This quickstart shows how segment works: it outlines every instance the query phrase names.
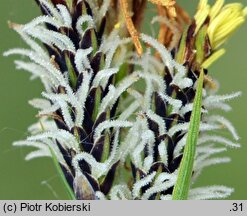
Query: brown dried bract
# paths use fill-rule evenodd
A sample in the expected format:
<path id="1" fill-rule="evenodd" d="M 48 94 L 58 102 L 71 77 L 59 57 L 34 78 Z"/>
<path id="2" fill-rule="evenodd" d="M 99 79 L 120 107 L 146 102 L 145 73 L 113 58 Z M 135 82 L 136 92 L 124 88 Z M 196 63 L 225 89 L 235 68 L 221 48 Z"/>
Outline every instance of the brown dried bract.
<path id="1" fill-rule="evenodd" d="M 131 17 L 129 13 L 128 2 L 125 0 L 120 0 L 121 7 L 125 18 L 127 28 L 131 36 L 133 41 L 138 55 L 141 56 L 143 52 L 143 49 L 141 43 L 139 39 L 139 34 L 135 27 Z"/>
<path id="2" fill-rule="evenodd" d="M 184 29 L 184 25 L 189 23 L 190 25 L 191 21 L 190 17 L 187 12 L 176 3 L 174 7 L 176 11 L 177 12 L 176 17 L 171 16 L 167 8 L 161 5 L 157 5 L 157 10 L 158 14 L 160 17 L 164 17 L 170 25 L 161 21 L 159 31 L 158 37 L 158 41 L 166 47 L 171 49 L 175 48 L 178 43 Z M 159 58 L 159 54 L 158 52 L 155 54 L 157 58 Z"/>
<path id="3" fill-rule="evenodd" d="M 174 0 L 148 0 L 154 4 L 161 6 L 163 6 L 167 8 L 168 12 L 171 17 L 175 17 L 177 16 L 176 12 L 176 8 L 175 7 L 176 1 Z"/>

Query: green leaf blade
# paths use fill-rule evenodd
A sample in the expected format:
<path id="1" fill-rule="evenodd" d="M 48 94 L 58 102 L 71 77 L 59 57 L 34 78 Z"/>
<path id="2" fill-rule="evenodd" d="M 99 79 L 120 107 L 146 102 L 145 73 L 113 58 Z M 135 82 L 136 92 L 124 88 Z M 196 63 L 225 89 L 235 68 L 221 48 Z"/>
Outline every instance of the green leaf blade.
<path id="1" fill-rule="evenodd" d="M 181 163 L 179 168 L 177 181 L 174 188 L 172 196 L 173 201 L 174 200 L 187 200 L 191 181 L 191 179 L 196 149 L 197 139 L 198 139 L 201 117 L 202 95 L 203 86 L 204 74 L 203 69 L 200 73 L 200 78 L 199 76 L 198 82 L 195 99 L 194 100 L 193 108 L 191 116 L 190 121 L 189 129 L 183 156 Z"/>

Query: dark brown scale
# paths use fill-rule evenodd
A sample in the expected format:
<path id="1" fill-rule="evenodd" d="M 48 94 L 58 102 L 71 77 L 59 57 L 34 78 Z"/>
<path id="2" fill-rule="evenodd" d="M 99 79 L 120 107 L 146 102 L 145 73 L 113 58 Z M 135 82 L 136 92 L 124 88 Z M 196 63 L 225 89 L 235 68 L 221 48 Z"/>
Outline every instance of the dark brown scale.
<path id="1" fill-rule="evenodd" d="M 93 17 L 93 13 L 91 8 L 90 7 L 90 6 L 87 1 L 83 1 L 85 5 L 86 9 L 86 12 L 88 15 Z"/>
<path id="2" fill-rule="evenodd" d="M 110 169 L 101 185 L 100 186 L 101 191 L 106 195 L 110 192 L 110 190 L 112 187 L 114 179 L 116 172 L 116 170 L 119 164 L 119 161 L 114 164 L 113 165 Z"/>
<path id="3" fill-rule="evenodd" d="M 65 161 L 68 165 L 70 167 L 72 167 L 72 157 L 68 149 L 65 149 L 57 140 L 56 142 L 59 149 L 62 154 Z"/>
<path id="4" fill-rule="evenodd" d="M 175 145 L 176 146 L 179 141 L 183 138 L 186 133 L 187 132 L 182 132 L 177 136 L 175 137 L 173 141 Z"/>
<path id="5" fill-rule="evenodd" d="M 79 73 L 79 72 L 76 67 L 75 62 L 75 57 L 74 53 L 71 52 L 66 50 L 66 51 L 63 52 L 63 55 L 69 59 L 70 63 L 73 68 L 73 72 L 74 72 L 76 77 L 78 77 Z M 68 71 L 68 67 L 67 65 L 67 69 Z"/>
<path id="6" fill-rule="evenodd" d="M 171 187 L 169 188 L 162 193 L 163 195 L 172 194 L 173 192 L 174 187 Z"/>
<path id="7" fill-rule="evenodd" d="M 54 114 L 55 116 L 59 116 L 59 118 L 53 118 L 56 124 L 59 129 L 63 129 L 67 131 L 69 131 L 69 129 L 65 122 L 64 121 L 61 109 L 58 109 Z"/>
<path id="8" fill-rule="evenodd" d="M 87 49 L 91 47 L 92 47 L 92 33 L 91 31 L 93 30 L 89 29 L 84 33 L 82 40 L 80 41 L 79 48 L 82 49 Z"/>
<path id="9" fill-rule="evenodd" d="M 107 117 L 107 113 L 106 112 L 102 112 L 97 119 L 94 124 L 92 130 L 94 131 L 97 126 L 101 123 L 105 121 Z"/>
<path id="10" fill-rule="evenodd" d="M 105 88 L 105 92 L 104 90 L 102 95 L 104 98 L 107 94 L 108 93 L 110 84 L 112 84 L 113 80 L 115 76 L 111 76 L 108 81 Z"/>
<path id="11" fill-rule="evenodd" d="M 208 75 L 208 69 L 203 69 L 205 75 Z"/>
<path id="12" fill-rule="evenodd" d="M 75 91 L 78 91 L 79 87 L 80 88 L 83 81 L 83 73 L 80 73 L 78 77 L 77 78 L 76 86 L 75 87 Z"/>
<path id="13" fill-rule="evenodd" d="M 157 92 L 155 92 L 153 96 L 155 105 L 155 113 L 160 116 L 164 118 L 166 115 L 167 108 L 166 104 L 163 99 L 159 96 Z"/>
<path id="14" fill-rule="evenodd" d="M 76 111 L 74 107 L 69 106 L 68 109 L 72 110 L 71 111 L 70 113 L 72 121 L 75 121 L 76 115 L 75 116 L 76 112 Z"/>
<path id="15" fill-rule="evenodd" d="M 169 171 L 168 167 L 165 166 L 164 163 L 160 162 L 156 162 L 151 166 L 150 170 L 151 174 L 153 171 L 159 172 L 163 172 L 170 173 L 170 169 Z"/>
<path id="16" fill-rule="evenodd" d="M 87 134 L 84 130 L 85 129 L 83 129 L 79 127 L 74 127 L 71 129 L 71 133 L 76 137 L 77 137 L 79 143 L 81 147 L 82 150 L 86 152 L 90 152 L 92 148 L 93 145 Z"/>
<path id="17" fill-rule="evenodd" d="M 184 121 L 183 117 L 178 114 L 174 114 L 176 113 L 172 114 L 168 116 L 166 116 L 168 117 L 164 119 L 166 123 L 166 127 L 168 131 L 172 126 L 180 123 L 184 123 Z"/>
<path id="18" fill-rule="evenodd" d="M 98 33 L 97 31 L 97 36 L 98 44 L 101 44 L 102 42 L 102 38 L 105 31 L 106 25 L 106 17 L 104 17 L 99 28 Z"/>
<path id="19" fill-rule="evenodd" d="M 186 88 L 185 90 L 184 88 L 184 93 L 185 93 L 189 103 L 192 102 L 193 102 L 195 95 L 195 90 L 192 88 Z"/>
<path id="20" fill-rule="evenodd" d="M 143 194 L 150 188 L 151 184 L 152 183 L 150 183 L 146 185 L 141 188 L 141 193 Z M 146 174 L 145 176 L 147 176 Z M 150 173 L 149 172 L 149 174 L 150 174 Z"/>
<path id="21" fill-rule="evenodd" d="M 82 10 L 84 2 L 85 1 L 80 1 L 82 2 L 77 3 L 75 7 L 73 7 L 74 9 L 72 16 L 72 28 L 75 29 L 76 29 L 76 26 L 78 18 L 82 15 Z"/>
<path id="22" fill-rule="evenodd" d="M 102 58 L 104 58 L 104 56 L 102 52 L 99 52 L 95 54 L 95 55 L 92 59 L 90 63 L 93 71 L 94 72 L 93 77 L 94 78 L 97 73 L 100 69 L 100 65 L 101 65 Z"/>
<path id="23" fill-rule="evenodd" d="M 45 44 L 44 45 L 48 51 L 48 52 L 50 56 L 54 56 L 55 57 L 55 61 L 58 65 L 61 72 L 63 73 L 69 70 L 68 69 L 68 68 L 66 64 L 65 57 L 64 53 L 59 51 L 59 49 L 54 46 L 56 45 L 54 45 L 51 47 Z"/>
<path id="24" fill-rule="evenodd" d="M 164 77 L 165 83 L 167 87 L 169 86 L 173 79 L 171 74 L 167 66 L 165 66 L 164 73 L 165 73 Z"/>
<path id="25" fill-rule="evenodd" d="M 168 167 L 171 172 L 174 172 L 179 166 L 183 156 L 182 154 L 178 156 L 172 160 Z"/>
<path id="26" fill-rule="evenodd" d="M 170 52 L 173 59 L 175 59 L 176 54 L 177 50 L 176 48 L 173 48 Z"/>
<path id="27" fill-rule="evenodd" d="M 52 16 L 52 14 L 50 10 L 43 4 L 42 4 L 37 0 L 35 0 L 37 4 L 38 4 L 40 8 L 42 13 L 45 15 L 53 17 Z M 52 25 L 48 23 L 46 23 L 46 25 L 47 29 L 53 31 L 58 32 L 58 29 Z"/>
<path id="28" fill-rule="evenodd" d="M 172 139 L 167 134 L 164 139 L 165 142 L 167 146 L 168 163 L 169 165 L 173 159 L 173 154 L 175 146 L 176 146 Z"/>
<path id="29" fill-rule="evenodd" d="M 184 115 L 185 122 L 189 122 L 191 117 L 191 113 L 193 112 L 190 111 L 188 112 Z"/>
<path id="30" fill-rule="evenodd" d="M 98 182 L 93 176 L 86 172 L 84 172 L 84 174 L 94 190 L 95 191 L 99 191 L 100 189 L 99 183 Z"/>
<path id="31" fill-rule="evenodd" d="M 195 72 L 190 69 L 189 69 L 187 73 L 187 77 L 190 78 L 193 82 L 194 84 L 196 82 L 198 78 L 198 73 L 199 75 L 198 71 L 195 71 Z"/>
<path id="32" fill-rule="evenodd" d="M 156 122 L 151 119 L 147 117 L 149 129 L 153 131 L 155 133 L 155 137 L 158 137 L 159 135 L 159 126 Z"/>
<path id="33" fill-rule="evenodd" d="M 79 166 L 81 170 L 82 173 L 86 173 L 91 174 L 91 168 L 90 164 L 89 164 L 84 160 L 80 160 L 79 162 Z"/>
<path id="34" fill-rule="evenodd" d="M 73 191 L 74 174 L 73 176 L 72 174 L 68 169 L 63 166 L 65 165 L 60 164 L 60 166 L 66 179 L 68 183 L 68 184 Z"/>
<path id="35" fill-rule="evenodd" d="M 64 130 L 69 131 L 69 129 L 65 122 L 62 120 L 58 119 L 54 119 L 55 122 L 57 127 L 60 129 Z"/>
<path id="36" fill-rule="evenodd" d="M 105 141 L 106 137 L 106 135 L 102 135 L 94 144 L 92 149 L 90 153 L 91 153 L 96 160 L 96 161 L 100 162 L 101 161 L 104 148 Z"/>
<path id="37" fill-rule="evenodd" d="M 156 138 L 154 143 L 153 152 L 154 150 L 153 156 L 155 161 L 158 161 L 159 157 L 158 147 L 160 143 L 161 142 L 156 141 L 159 139 Z"/>
<path id="38" fill-rule="evenodd" d="M 155 136 L 154 151 L 154 158 L 157 158 L 158 156 L 158 146 L 159 144 L 158 139 L 160 135 L 159 132 L 159 125 L 151 119 L 147 117 L 147 119 L 148 125 L 150 130 L 153 131 L 153 132 Z M 148 154 L 147 150 L 146 151 Z"/>
<path id="39" fill-rule="evenodd" d="M 92 88 L 90 91 L 85 104 L 85 107 L 89 116 L 92 116 L 93 114 L 93 110 L 94 112 L 93 108 L 95 105 L 96 98 L 97 94 L 96 96 L 97 92 L 99 94 L 99 89 L 101 93 L 102 91 L 102 88 L 98 89 L 99 88 Z M 100 95 L 101 96 L 100 99 L 101 101 L 102 97 L 102 93 Z"/>
<path id="40" fill-rule="evenodd" d="M 119 98 L 113 105 L 110 111 L 110 118 L 113 119 L 115 117 L 117 110 L 119 102 Z"/>
<path id="41" fill-rule="evenodd" d="M 84 116 L 83 125 L 82 123 L 84 130 L 88 133 L 86 134 L 90 134 L 92 132 L 92 128 L 94 123 L 93 122 L 91 114 L 90 116 L 87 110 L 85 108 Z"/>
<path id="42" fill-rule="evenodd" d="M 46 6 L 42 4 L 38 1 L 40 0 L 35 0 L 35 1 L 38 5 L 40 8 L 41 12 L 45 15 L 47 15 L 52 16 L 52 15 L 48 8 L 44 7 Z"/>
<path id="43" fill-rule="evenodd" d="M 136 167 L 135 166 L 131 161 L 131 166 L 132 174 L 135 182 L 136 180 L 137 182 L 137 177 L 140 177 L 140 179 L 144 178 L 146 175 L 143 171 Z"/>
<path id="44" fill-rule="evenodd" d="M 58 30 L 62 33 L 69 37 L 75 46 L 76 50 L 77 49 L 79 48 L 80 38 L 79 34 L 77 33 L 78 32 L 73 30 L 73 29 L 66 27 L 62 27 Z"/>
<path id="45" fill-rule="evenodd" d="M 170 89 L 170 91 L 174 93 L 176 95 L 176 99 L 180 100 L 181 102 L 182 100 L 182 104 L 183 106 L 188 103 L 188 100 L 186 94 L 184 94 L 184 92 L 177 86 L 173 84 L 171 85 L 170 86 L 171 91 Z"/>
<path id="46" fill-rule="evenodd" d="M 67 6 L 66 1 L 64 0 L 51 0 L 51 2 L 52 2 L 54 6 L 58 4 L 63 4 L 61 5 Z"/>

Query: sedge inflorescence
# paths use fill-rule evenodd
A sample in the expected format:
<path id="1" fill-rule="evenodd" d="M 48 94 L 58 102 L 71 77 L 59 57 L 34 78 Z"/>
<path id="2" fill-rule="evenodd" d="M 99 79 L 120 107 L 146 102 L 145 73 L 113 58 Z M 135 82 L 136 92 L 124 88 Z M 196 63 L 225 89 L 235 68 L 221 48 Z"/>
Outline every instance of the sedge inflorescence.
<path id="1" fill-rule="evenodd" d="M 189 194 L 188 199 L 211 199 L 228 197 L 234 190 L 222 185 L 194 188 L 193 183 L 205 167 L 230 161 L 229 157 L 217 156 L 229 147 L 239 147 L 239 136 L 230 122 L 223 115 L 211 115 L 211 110 L 218 109 L 222 112 L 232 110 L 227 101 L 239 96 L 241 92 L 225 95 L 217 95 L 217 85 L 209 75 L 207 69 L 222 53 L 220 47 L 245 19 L 246 11 L 241 4 L 224 4 L 224 0 L 218 0 L 211 7 L 206 0 L 200 1 L 196 15 L 193 19 L 174 1 L 149 1 L 157 5 L 158 15 L 151 20 L 152 24 L 160 23 L 157 39 L 139 31 L 145 11 L 146 0 L 127 1 L 107 0 L 103 1 L 93 0 L 36 0 L 43 14 L 25 25 L 9 23 L 10 27 L 18 33 L 28 45 L 28 49 L 17 48 L 4 52 L 6 56 L 17 54 L 25 56 L 26 60 L 15 60 L 17 69 L 24 69 L 31 73 L 32 79 L 39 78 L 45 86 L 41 97 L 31 100 L 30 104 L 39 110 L 38 115 L 39 121 L 28 128 L 30 136 L 25 140 L 15 142 L 14 146 L 29 146 L 37 148 L 26 156 L 27 160 L 45 156 L 55 157 L 62 171 L 70 190 L 76 199 L 171 199 L 186 141 L 198 78 L 201 70 L 205 72 L 200 128 Z M 221 136 L 218 130 L 228 130 L 233 140 Z"/>

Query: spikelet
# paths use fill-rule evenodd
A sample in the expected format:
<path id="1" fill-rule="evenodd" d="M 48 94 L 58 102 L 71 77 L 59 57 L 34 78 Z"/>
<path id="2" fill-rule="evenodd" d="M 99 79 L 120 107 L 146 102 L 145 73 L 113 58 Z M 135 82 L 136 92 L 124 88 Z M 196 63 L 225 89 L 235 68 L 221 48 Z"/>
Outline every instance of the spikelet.
<path id="1" fill-rule="evenodd" d="M 123 93 L 139 79 L 138 73 L 125 78 L 117 84 L 115 80 L 117 75 L 120 71 L 121 62 L 116 63 L 113 59 L 117 51 L 122 50 L 123 45 L 131 41 L 127 39 L 122 39 L 113 32 L 113 36 L 104 35 L 106 22 L 104 17 L 108 9 L 107 1 L 101 6 L 100 13 L 95 16 L 87 1 L 74 1 L 72 6 L 63 1 L 55 1 L 37 0 L 43 14 L 27 24 L 21 25 L 10 23 L 11 28 L 18 32 L 31 49 L 13 49 L 5 52 L 5 56 L 17 54 L 27 57 L 30 61 L 15 61 L 17 68 L 27 70 L 32 74 L 32 78 L 40 78 L 46 90 L 42 93 L 43 99 L 34 99 L 29 103 L 39 110 L 40 121 L 29 128 L 31 135 L 27 140 L 15 142 L 14 146 L 31 146 L 37 149 L 26 156 L 27 160 L 44 156 L 52 156 L 51 150 L 55 155 L 63 171 L 68 183 L 75 195 L 76 199 L 95 199 L 95 192 L 99 191 L 106 196 L 112 187 L 116 170 L 119 165 L 120 156 L 118 152 L 119 144 L 119 134 L 122 128 L 131 127 L 133 123 L 126 121 L 126 118 L 118 119 L 116 114 L 119 100 Z M 43 46 L 35 41 L 39 40 Z"/>
<path id="2" fill-rule="evenodd" d="M 43 14 L 25 25 L 9 23 L 10 27 L 16 31 L 30 47 L 29 49 L 15 48 L 4 53 L 5 56 L 20 54 L 30 61 L 19 60 L 15 62 L 17 69 L 24 69 L 31 73 L 31 79 L 39 78 L 44 85 L 43 98 L 32 99 L 29 103 L 39 110 L 39 121 L 29 127 L 30 136 L 25 140 L 15 142 L 14 146 L 30 146 L 37 149 L 26 156 L 27 160 L 39 157 L 56 157 L 71 190 L 77 199 L 110 199 L 115 200 L 134 199 L 151 200 L 155 199 L 168 200 L 172 198 L 173 188 L 176 183 L 181 160 L 183 156 L 196 89 L 199 71 L 208 68 L 223 52 L 217 49 L 242 22 L 246 9 L 232 5 L 223 7 L 223 1 L 218 0 L 212 8 L 203 0 L 199 4 L 198 11 L 192 22 L 188 16 L 174 1 L 151 1 L 164 9 L 150 23 L 161 22 L 161 27 L 158 40 L 143 33 L 138 33 L 146 1 L 125 1 L 107 0 L 102 2 L 81 0 L 68 1 L 62 0 L 37 0 Z M 216 155 L 226 151 L 227 147 L 236 148 L 240 147 L 238 134 L 229 120 L 221 115 L 210 115 L 210 110 L 230 111 L 231 107 L 226 102 L 240 96 L 241 92 L 225 95 L 218 95 L 216 90 L 212 91 L 216 85 L 208 75 L 208 71 L 204 70 L 205 76 L 203 91 L 202 115 L 190 190 L 188 199 L 220 199 L 228 197 L 234 190 L 224 186 L 210 186 L 199 188 L 193 188 L 193 184 L 204 168 L 216 164 L 229 162 L 230 158 Z M 233 9 L 236 19 L 230 32 L 226 31 L 228 24 L 222 20 L 222 14 L 227 14 Z M 227 130 L 233 139 L 226 138 L 219 134 L 220 130 Z M 146 84 L 140 89 L 135 84 L 139 81 Z M 135 32 L 129 32 L 132 38 L 125 38 L 128 34 L 126 27 Z M 140 6 L 140 15 L 137 14 L 136 4 Z M 133 45 L 142 49 L 133 51 Z M 118 14 L 116 22 L 111 17 Z M 188 28 L 183 27 L 184 22 L 189 24 Z M 119 8 L 124 9 L 122 14 Z"/>

